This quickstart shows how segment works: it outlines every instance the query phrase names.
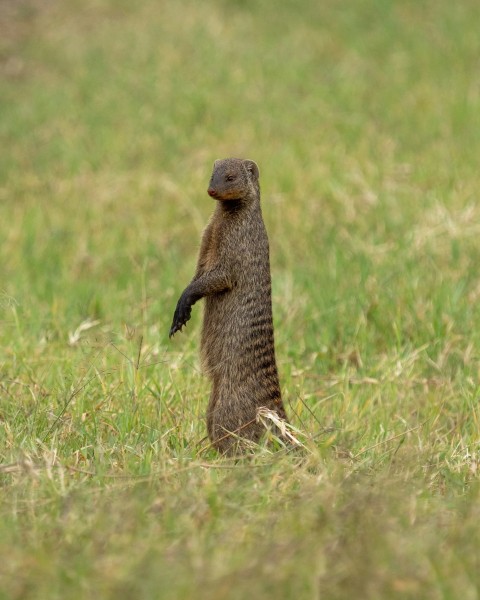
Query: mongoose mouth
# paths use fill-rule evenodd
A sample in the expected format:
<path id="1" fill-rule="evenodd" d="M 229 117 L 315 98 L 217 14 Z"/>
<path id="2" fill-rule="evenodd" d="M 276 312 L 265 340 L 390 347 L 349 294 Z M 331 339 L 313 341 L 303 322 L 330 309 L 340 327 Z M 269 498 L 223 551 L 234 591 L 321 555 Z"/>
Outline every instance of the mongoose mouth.
<path id="1" fill-rule="evenodd" d="M 230 196 L 230 195 L 220 192 L 213 188 L 208 188 L 207 192 L 211 197 L 222 202 L 226 204 L 230 204 L 235 205 L 241 202 L 241 199 L 235 195 Z"/>

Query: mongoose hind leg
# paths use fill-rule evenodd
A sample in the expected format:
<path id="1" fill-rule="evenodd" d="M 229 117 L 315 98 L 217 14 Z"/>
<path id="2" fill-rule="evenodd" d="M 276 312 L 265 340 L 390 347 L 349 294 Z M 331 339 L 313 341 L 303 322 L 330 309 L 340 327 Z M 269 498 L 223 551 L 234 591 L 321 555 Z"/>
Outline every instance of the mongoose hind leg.
<path id="1" fill-rule="evenodd" d="M 231 456 L 242 453 L 248 446 L 249 442 L 258 443 L 265 429 L 256 421 L 256 413 L 253 406 L 246 412 L 245 404 L 240 402 L 238 398 L 228 398 L 228 394 L 222 393 L 214 384 L 207 412 L 207 430 L 212 446 L 224 455 Z"/>

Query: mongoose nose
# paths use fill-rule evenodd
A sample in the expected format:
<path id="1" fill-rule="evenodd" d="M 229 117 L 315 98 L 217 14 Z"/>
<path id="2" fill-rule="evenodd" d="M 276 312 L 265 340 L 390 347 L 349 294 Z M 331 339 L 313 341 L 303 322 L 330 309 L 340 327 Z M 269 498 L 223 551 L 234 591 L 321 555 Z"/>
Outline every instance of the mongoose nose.
<path id="1" fill-rule="evenodd" d="M 211 188 L 208 189 L 208 194 L 212 197 L 216 197 L 217 195 L 217 191 L 215 189 Z"/>

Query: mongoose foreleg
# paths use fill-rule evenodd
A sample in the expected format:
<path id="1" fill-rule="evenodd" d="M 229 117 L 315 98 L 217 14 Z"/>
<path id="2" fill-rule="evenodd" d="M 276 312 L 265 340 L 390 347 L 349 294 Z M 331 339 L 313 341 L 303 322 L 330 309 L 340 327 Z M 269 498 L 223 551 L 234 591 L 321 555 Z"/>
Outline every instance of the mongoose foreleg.
<path id="1" fill-rule="evenodd" d="M 169 335 L 170 338 L 187 323 L 191 316 L 191 308 L 197 301 L 206 296 L 226 291 L 232 288 L 228 277 L 222 269 L 215 269 L 204 273 L 199 278 L 194 278 L 181 295 L 177 303 Z"/>

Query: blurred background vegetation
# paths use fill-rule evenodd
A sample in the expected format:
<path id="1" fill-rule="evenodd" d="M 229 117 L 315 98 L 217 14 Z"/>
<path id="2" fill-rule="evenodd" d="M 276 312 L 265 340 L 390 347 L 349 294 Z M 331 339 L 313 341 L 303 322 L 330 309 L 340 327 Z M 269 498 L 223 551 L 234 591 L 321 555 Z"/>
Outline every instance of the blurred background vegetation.
<path id="1" fill-rule="evenodd" d="M 0 7 L 0 467 L 0 592 L 4 598 L 243 598 L 248 594 L 257 598 L 479 598 L 479 458 L 480 204 L 480 55 L 478 2 L 363 0 L 350 4 L 328 1 L 178 0 L 2 0 Z M 263 445 L 253 459 L 233 463 L 217 458 L 203 438 L 208 385 L 200 375 L 197 354 L 201 309 L 196 307 L 185 334 L 167 340 L 175 301 L 193 273 L 200 236 L 213 206 L 205 191 L 214 159 L 229 156 L 249 157 L 260 165 L 264 215 L 270 239 L 278 361 L 287 408 L 307 447 L 295 457 Z"/>

